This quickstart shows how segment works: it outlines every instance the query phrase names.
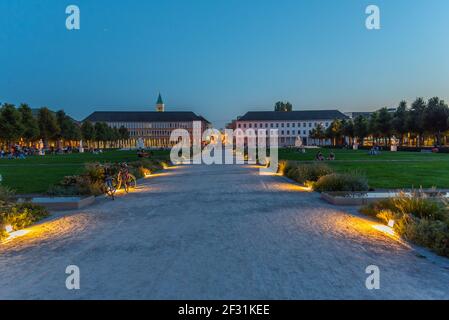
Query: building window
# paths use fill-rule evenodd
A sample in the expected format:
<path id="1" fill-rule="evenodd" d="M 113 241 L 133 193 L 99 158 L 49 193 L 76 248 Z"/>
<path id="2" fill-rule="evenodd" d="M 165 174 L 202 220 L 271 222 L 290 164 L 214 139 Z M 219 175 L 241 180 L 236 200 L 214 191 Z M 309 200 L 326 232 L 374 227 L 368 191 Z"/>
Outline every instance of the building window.
<path id="1" fill-rule="evenodd" d="M 272 124 L 271 122 L 270 127 L 273 128 L 273 123 Z"/>
<path id="2" fill-rule="evenodd" d="M 289 128 L 290 127 L 290 123 L 287 123 L 287 127 Z"/>

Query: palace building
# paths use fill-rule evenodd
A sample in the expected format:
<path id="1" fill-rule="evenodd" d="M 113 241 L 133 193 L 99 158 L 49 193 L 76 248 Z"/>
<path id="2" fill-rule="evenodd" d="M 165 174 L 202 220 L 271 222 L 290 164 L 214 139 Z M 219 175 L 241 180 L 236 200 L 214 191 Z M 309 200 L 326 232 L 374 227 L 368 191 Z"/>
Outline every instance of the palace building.
<path id="1" fill-rule="evenodd" d="M 314 139 L 310 138 L 310 131 L 320 123 L 324 130 L 329 127 L 333 120 L 338 119 L 349 119 L 346 115 L 337 110 L 315 110 L 313 111 L 301 111 L 281 112 L 273 111 L 251 112 L 247 112 L 244 116 L 240 117 L 232 123 L 232 126 L 245 132 L 249 129 L 253 129 L 257 132 L 260 129 L 265 129 L 268 136 L 270 129 L 277 129 L 279 137 L 278 142 L 279 146 L 295 146 L 295 142 L 300 139 L 303 145 L 310 145 L 318 143 Z"/>
<path id="2" fill-rule="evenodd" d="M 192 137 L 193 133 L 193 122 L 201 122 L 201 133 L 211 126 L 209 121 L 193 112 L 175 111 L 165 111 L 165 105 L 161 95 L 159 94 L 155 107 L 156 111 L 109 111 L 103 112 L 97 111 L 88 116 L 84 121 L 89 121 L 93 123 L 102 122 L 106 123 L 109 127 L 117 128 L 124 127 L 128 129 L 132 143 L 135 144 L 137 140 L 142 139 L 146 147 L 162 147 L 164 148 L 173 146 L 177 142 L 170 142 L 170 137 L 173 130 L 180 129 L 186 129 Z"/>

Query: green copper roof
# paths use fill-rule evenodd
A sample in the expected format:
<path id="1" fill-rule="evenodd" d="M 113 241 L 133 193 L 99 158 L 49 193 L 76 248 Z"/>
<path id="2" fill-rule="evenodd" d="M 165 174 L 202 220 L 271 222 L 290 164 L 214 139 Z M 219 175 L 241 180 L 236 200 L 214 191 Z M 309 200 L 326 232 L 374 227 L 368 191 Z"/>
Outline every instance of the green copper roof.
<path id="1" fill-rule="evenodd" d="M 163 100 L 160 93 L 159 94 L 157 101 L 157 104 L 164 104 Z"/>

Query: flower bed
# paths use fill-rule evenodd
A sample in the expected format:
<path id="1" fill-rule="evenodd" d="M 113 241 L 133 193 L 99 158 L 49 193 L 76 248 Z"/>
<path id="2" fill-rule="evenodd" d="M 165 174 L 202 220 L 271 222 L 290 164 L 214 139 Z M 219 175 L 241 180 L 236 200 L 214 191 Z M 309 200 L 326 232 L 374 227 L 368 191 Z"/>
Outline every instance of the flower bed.
<path id="1" fill-rule="evenodd" d="M 331 191 L 365 191 L 369 190 L 367 179 L 362 175 L 356 172 L 336 173 L 327 165 L 319 162 L 302 164 L 295 161 L 280 161 L 278 173 L 279 173 L 297 182 L 312 188 L 316 191 L 320 192 Z"/>
<path id="2" fill-rule="evenodd" d="M 429 248 L 438 254 L 444 256 L 449 257 L 449 205 L 446 199 L 439 197 L 430 197 L 425 193 L 421 191 L 415 191 L 411 193 L 400 193 L 397 197 L 378 201 L 365 206 L 360 209 L 361 213 L 377 218 L 387 224 L 394 220 L 393 228 L 396 234 L 412 242 Z"/>
<path id="3" fill-rule="evenodd" d="M 13 231 L 23 229 L 48 216 L 49 214 L 47 210 L 42 206 L 29 203 L 24 203 L 18 204 L 13 201 L 13 192 L 5 187 L 0 186 L 0 240 L 1 240 L 9 235 L 6 231 L 6 226 L 10 226 Z"/>
<path id="4" fill-rule="evenodd" d="M 114 163 L 105 164 L 95 163 L 89 163 L 85 165 L 85 170 L 81 175 L 67 176 L 59 183 L 49 188 L 47 194 L 53 196 L 69 196 L 76 195 L 97 196 L 105 193 L 104 187 L 104 183 L 106 175 L 116 176 L 120 169 L 120 163 Z M 159 171 L 168 166 L 168 162 L 160 160 L 150 159 L 141 159 L 128 163 L 129 172 L 138 179 L 144 177 L 149 174 Z"/>

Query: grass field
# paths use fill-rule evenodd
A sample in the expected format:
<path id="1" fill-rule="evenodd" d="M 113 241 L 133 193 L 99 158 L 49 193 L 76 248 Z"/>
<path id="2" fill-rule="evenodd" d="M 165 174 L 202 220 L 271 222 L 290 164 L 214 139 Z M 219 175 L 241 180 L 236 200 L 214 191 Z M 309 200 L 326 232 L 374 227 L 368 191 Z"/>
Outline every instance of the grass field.
<path id="1" fill-rule="evenodd" d="M 16 160 L 0 159 L 0 174 L 3 178 L 2 184 L 15 189 L 18 194 L 41 193 L 46 192 L 50 186 L 56 184 L 65 176 L 78 174 L 82 172 L 85 164 L 91 162 L 119 162 L 126 161 L 126 162 L 138 160 L 136 151 L 108 151 L 98 155 L 89 153 L 79 154 L 55 155 L 47 155 L 43 157 L 35 156 L 22 160 Z M 153 151 L 155 157 L 168 155 L 168 151 Z"/>
<path id="2" fill-rule="evenodd" d="M 338 172 L 351 171 L 355 170 L 364 174 L 368 178 L 370 186 L 377 189 L 404 188 L 418 188 L 422 186 L 424 188 L 429 188 L 434 186 L 440 188 L 449 188 L 449 154 L 434 154 L 411 152 L 383 152 L 379 155 L 373 156 L 368 154 L 367 150 L 340 150 L 320 149 L 326 158 L 332 150 L 336 156 L 336 161 L 325 161 Z M 287 160 L 313 161 L 318 150 L 314 149 L 308 150 L 306 154 L 299 153 L 296 151 L 285 149 L 279 150 L 279 158 Z"/>
<path id="3" fill-rule="evenodd" d="M 336 160 L 326 162 L 338 172 L 357 170 L 367 176 L 370 186 L 377 189 L 430 187 L 449 188 L 449 154 L 432 154 L 405 152 L 385 152 L 376 156 L 370 156 L 367 151 L 341 150 L 332 150 L 336 155 Z M 19 194 L 28 193 L 42 193 L 47 191 L 50 186 L 60 181 L 64 176 L 82 173 L 85 163 L 92 162 L 111 162 L 132 161 L 138 159 L 135 151 L 109 151 L 99 155 L 89 154 L 48 155 L 44 157 L 30 157 L 24 160 L 14 160 L 0 159 L 0 174 L 3 178 L 2 184 L 15 189 Z M 308 150 L 306 155 L 293 150 L 281 149 L 278 158 L 288 160 L 313 161 L 318 150 L 314 149 Z M 154 157 L 169 155 L 167 151 L 154 151 Z M 326 157 L 332 151 L 329 149 L 320 149 Z"/>

